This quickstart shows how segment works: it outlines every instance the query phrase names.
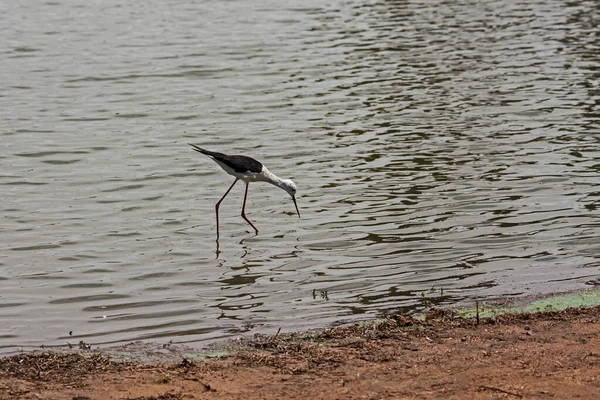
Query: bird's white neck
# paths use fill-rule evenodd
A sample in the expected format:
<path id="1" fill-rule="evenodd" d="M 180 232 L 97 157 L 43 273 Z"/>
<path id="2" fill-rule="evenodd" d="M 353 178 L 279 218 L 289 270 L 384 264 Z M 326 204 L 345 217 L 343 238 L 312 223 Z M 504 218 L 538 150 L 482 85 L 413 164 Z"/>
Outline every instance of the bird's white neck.
<path id="1" fill-rule="evenodd" d="M 283 184 L 284 179 L 280 178 L 271 172 L 264 166 L 263 167 L 262 173 L 260 179 L 261 180 L 270 183 L 281 188 L 284 188 L 284 182 Z"/>
<path id="2" fill-rule="evenodd" d="M 284 179 L 280 178 L 268 170 L 264 165 L 260 174 L 257 174 L 256 180 L 259 180 L 270 183 L 286 191 L 293 198 L 295 197 L 296 189 L 294 182 L 289 179 Z"/>

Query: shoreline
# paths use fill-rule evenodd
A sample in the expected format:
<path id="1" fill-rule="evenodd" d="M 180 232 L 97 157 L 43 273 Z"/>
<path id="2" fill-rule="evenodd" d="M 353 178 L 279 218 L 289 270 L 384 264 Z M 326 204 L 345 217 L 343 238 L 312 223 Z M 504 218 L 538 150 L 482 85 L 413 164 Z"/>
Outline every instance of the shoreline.
<path id="1" fill-rule="evenodd" d="M 29 354 L 43 351 L 96 350 L 122 360 L 129 354 L 132 359 L 139 362 L 164 362 L 170 360 L 159 350 L 168 345 L 172 348 L 181 348 L 172 355 L 176 357 L 186 355 L 194 359 L 215 355 L 225 355 L 236 341 L 243 340 L 249 336 L 274 334 L 278 332 L 276 328 L 272 327 L 267 329 L 231 335 L 218 336 L 213 338 L 179 342 L 165 338 L 161 340 L 133 340 L 116 344 L 98 344 L 73 337 L 72 341 L 67 340 L 62 344 L 55 344 L 35 346 L 12 346 L 9 351 L 0 352 L 0 359 L 19 354 Z M 437 306 L 436 297 L 438 291 L 423 292 L 422 300 L 424 304 L 428 304 L 427 309 L 440 309 L 455 313 L 457 318 L 467 318 L 476 317 L 476 307 L 480 317 L 492 317 L 507 313 L 515 313 L 543 311 L 560 311 L 570 307 L 591 307 L 600 304 L 600 288 L 580 288 L 562 292 L 526 295 L 513 298 L 500 298 L 475 302 L 468 306 Z M 335 323 L 329 326 L 342 327 L 374 322 L 386 317 L 380 317 L 351 322 Z M 329 327 L 325 326 L 305 329 L 290 330 L 284 333 L 289 334 L 305 332 L 321 331 Z M 418 319 L 425 318 L 426 314 L 421 312 L 409 315 Z M 146 352 L 146 357 L 135 357 L 136 352 Z M 156 356 L 151 355 L 156 351 Z"/>

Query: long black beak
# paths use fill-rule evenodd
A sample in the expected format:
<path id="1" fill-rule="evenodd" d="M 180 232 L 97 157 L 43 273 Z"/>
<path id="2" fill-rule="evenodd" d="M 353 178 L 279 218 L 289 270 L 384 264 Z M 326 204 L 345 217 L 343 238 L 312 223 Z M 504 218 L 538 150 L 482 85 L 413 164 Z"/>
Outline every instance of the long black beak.
<path id="1" fill-rule="evenodd" d="M 296 201 L 295 196 L 292 196 L 293 201 L 297 211 L 299 218 L 301 218 L 300 215 L 298 207 Z"/>

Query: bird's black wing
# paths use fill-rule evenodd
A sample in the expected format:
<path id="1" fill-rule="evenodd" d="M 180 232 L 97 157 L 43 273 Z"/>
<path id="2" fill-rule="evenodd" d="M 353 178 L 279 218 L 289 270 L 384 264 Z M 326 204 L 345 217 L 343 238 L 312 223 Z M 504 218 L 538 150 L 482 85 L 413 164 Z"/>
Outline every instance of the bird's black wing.
<path id="1" fill-rule="evenodd" d="M 196 151 L 206 155 L 223 164 L 231 168 L 236 172 L 241 173 L 247 172 L 258 173 L 262 171 L 263 167 L 262 163 L 250 157 L 242 155 L 228 155 L 203 149 L 195 145 L 190 144 L 193 148 Z"/>

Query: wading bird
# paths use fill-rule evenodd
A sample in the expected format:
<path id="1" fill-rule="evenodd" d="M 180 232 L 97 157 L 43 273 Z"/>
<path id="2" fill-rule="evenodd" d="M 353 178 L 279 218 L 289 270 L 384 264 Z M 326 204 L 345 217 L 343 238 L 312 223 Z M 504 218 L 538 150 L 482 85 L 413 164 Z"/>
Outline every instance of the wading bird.
<path id="1" fill-rule="evenodd" d="M 300 216 L 295 196 L 297 188 L 294 182 L 289 179 L 283 179 L 278 177 L 267 169 L 262 163 L 250 157 L 242 155 L 227 155 L 222 153 L 209 151 L 192 144 L 190 144 L 194 150 L 211 158 L 226 172 L 235 177 L 234 182 L 215 205 L 216 216 L 217 238 L 219 237 L 219 205 L 231 190 L 238 180 L 243 180 L 246 184 L 245 193 L 241 213 L 242 218 L 251 225 L 258 235 L 258 229 L 248 219 L 245 214 L 245 209 L 249 183 L 261 181 L 270 183 L 284 190 L 291 196 L 297 211 L 299 218 Z"/>

